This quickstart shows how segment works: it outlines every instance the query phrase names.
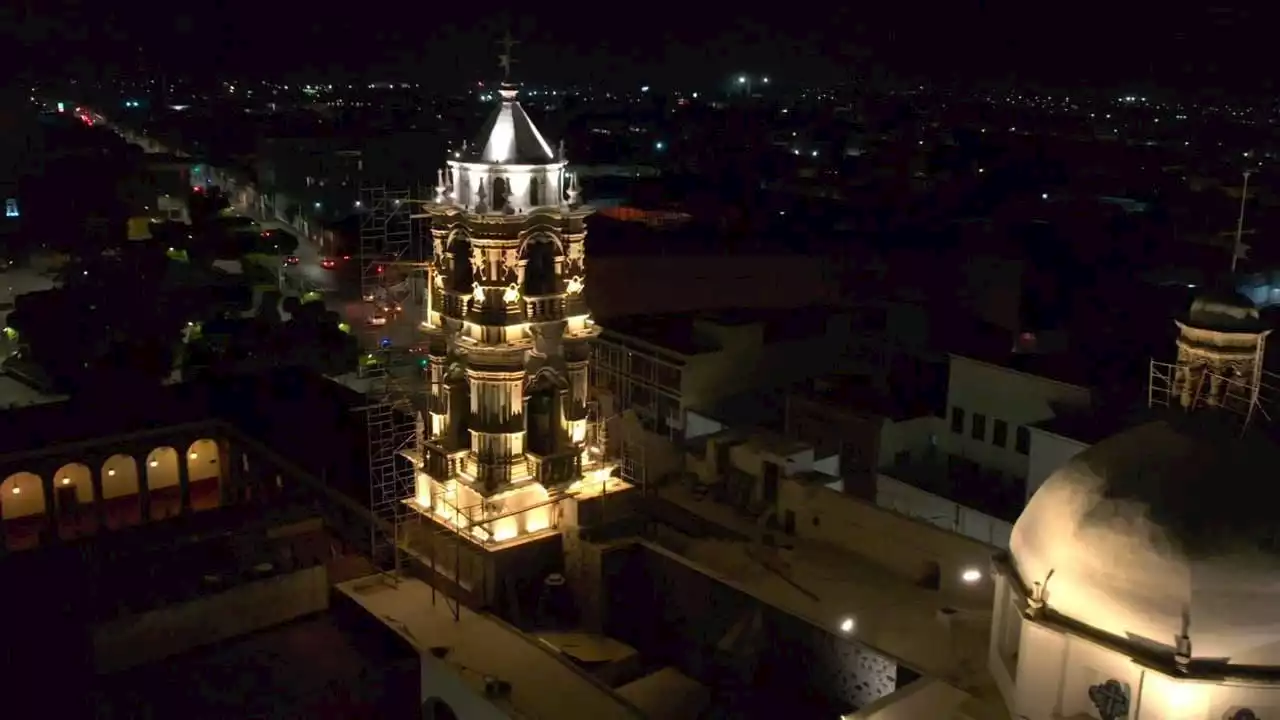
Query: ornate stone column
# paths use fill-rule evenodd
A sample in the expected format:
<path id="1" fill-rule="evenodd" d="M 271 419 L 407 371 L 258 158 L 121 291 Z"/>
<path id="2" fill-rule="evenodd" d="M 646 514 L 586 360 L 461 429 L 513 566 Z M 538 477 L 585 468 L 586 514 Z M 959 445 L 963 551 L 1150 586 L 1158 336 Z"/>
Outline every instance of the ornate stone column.
<path id="1" fill-rule="evenodd" d="M 101 458 L 91 457 L 86 462 L 89 468 L 93 495 L 94 513 L 96 526 L 95 533 L 100 532 L 109 528 L 105 504 L 102 476 L 102 466 L 105 461 Z"/>
<path id="2" fill-rule="evenodd" d="M 40 544 L 55 543 L 60 540 L 55 484 L 53 474 L 57 470 L 51 471 L 46 468 L 41 468 L 40 478 L 45 509 L 45 526 L 41 532 Z"/>
<path id="3" fill-rule="evenodd" d="M 145 449 L 142 455 L 143 460 L 139 462 L 135 453 L 131 452 L 130 456 L 134 463 L 138 486 L 138 495 L 141 523 L 149 523 L 152 518 L 152 510 L 147 457 Z"/>
<path id="4" fill-rule="evenodd" d="M 180 493 L 180 513 L 184 514 L 188 514 L 192 511 L 190 480 L 189 453 L 190 444 L 186 446 L 188 448 L 178 452 L 177 465 Z"/>

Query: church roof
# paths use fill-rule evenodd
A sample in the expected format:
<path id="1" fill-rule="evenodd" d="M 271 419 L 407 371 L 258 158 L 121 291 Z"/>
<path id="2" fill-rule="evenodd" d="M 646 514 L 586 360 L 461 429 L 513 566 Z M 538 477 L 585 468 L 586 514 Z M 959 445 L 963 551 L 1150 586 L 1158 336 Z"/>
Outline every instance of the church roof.
<path id="1" fill-rule="evenodd" d="M 493 164 L 539 165 L 557 162 L 551 148 L 516 99 L 516 90 L 504 88 L 501 92 L 502 100 L 486 122 L 476 141 L 470 146 L 461 159 L 465 162 Z"/>

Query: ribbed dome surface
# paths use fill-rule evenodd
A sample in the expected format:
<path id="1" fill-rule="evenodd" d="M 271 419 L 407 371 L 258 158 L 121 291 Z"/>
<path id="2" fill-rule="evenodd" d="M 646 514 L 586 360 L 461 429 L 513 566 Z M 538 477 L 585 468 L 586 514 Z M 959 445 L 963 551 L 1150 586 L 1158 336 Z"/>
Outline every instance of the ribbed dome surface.
<path id="1" fill-rule="evenodd" d="M 1275 500 L 1280 453 L 1272 442 L 1253 433 L 1242 438 L 1201 413 L 1178 420 L 1150 422 L 1120 433 L 1084 451 L 1051 476 L 1036 493 L 1014 527 L 1010 548 L 1023 583 L 1046 582 L 1045 601 L 1051 610 L 1120 638 L 1172 647 L 1187 618 L 1195 657 L 1225 659 L 1237 664 L 1280 665 L 1280 517 Z"/>

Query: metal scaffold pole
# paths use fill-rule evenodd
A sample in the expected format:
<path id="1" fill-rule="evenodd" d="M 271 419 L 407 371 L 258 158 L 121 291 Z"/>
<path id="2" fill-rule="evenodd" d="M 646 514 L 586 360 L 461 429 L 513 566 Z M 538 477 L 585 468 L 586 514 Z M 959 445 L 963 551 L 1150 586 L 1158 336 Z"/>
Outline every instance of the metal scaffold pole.
<path id="1" fill-rule="evenodd" d="M 366 354 L 361 362 L 362 374 L 367 383 L 367 403 L 363 408 L 367 425 L 370 499 L 369 505 L 373 520 L 370 536 L 370 559 L 379 569 L 399 575 L 402 560 L 401 547 L 402 526 L 411 511 L 405 502 L 415 494 L 415 468 L 402 452 L 412 447 L 416 433 L 415 415 L 407 390 L 413 371 L 413 360 L 404 348 L 395 348 L 382 326 L 366 324 L 362 346 Z M 389 302 L 397 281 L 390 268 L 413 256 L 413 228 L 410 216 L 411 197 L 407 191 L 388 191 L 385 187 L 367 186 L 361 192 L 362 218 L 360 236 L 361 295 L 366 302 Z"/>

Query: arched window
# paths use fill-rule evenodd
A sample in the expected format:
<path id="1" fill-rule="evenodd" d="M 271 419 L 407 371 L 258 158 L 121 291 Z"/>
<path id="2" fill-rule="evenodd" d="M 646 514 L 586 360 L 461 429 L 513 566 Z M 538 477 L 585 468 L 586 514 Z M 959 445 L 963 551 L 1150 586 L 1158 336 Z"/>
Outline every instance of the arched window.
<path id="1" fill-rule="evenodd" d="M 456 292 L 469 292 L 472 285 L 473 279 L 470 245 L 466 238 L 459 236 L 454 238 L 450 245 L 450 251 L 452 255 L 451 266 L 450 289 Z"/>
<path id="2" fill-rule="evenodd" d="M 541 193 L 541 182 L 539 177 L 535 176 L 531 176 L 529 180 L 528 191 L 528 201 L 529 207 L 537 207 L 543 204 Z"/>
<path id="3" fill-rule="evenodd" d="M 505 207 L 507 203 L 507 197 L 509 193 L 509 186 L 507 181 L 501 177 L 494 177 L 492 181 L 492 196 L 490 204 L 494 210 L 499 210 Z"/>
<path id="4" fill-rule="evenodd" d="M 525 295 L 534 297 L 553 294 L 558 291 L 558 287 L 556 271 L 556 252 L 555 245 L 551 242 L 545 241 L 531 241 L 527 247 L 526 254 L 527 263 L 525 273 Z"/>

